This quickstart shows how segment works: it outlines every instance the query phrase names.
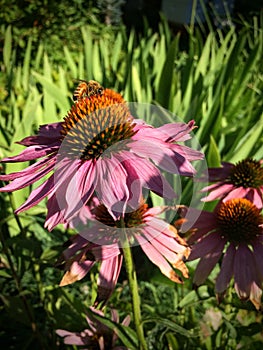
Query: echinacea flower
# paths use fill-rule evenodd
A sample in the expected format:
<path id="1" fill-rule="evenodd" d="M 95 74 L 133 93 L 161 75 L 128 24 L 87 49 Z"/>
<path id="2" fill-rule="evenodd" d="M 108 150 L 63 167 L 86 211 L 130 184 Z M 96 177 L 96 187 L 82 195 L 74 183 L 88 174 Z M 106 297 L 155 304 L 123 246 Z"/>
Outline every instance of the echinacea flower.
<path id="1" fill-rule="evenodd" d="M 62 122 L 45 125 L 41 126 L 38 135 L 25 138 L 18 143 L 27 147 L 20 155 L 4 158 L 1 162 L 24 162 L 40 159 L 22 171 L 0 176 L 0 180 L 12 182 L 0 189 L 1 192 L 15 191 L 31 185 L 42 179 L 42 183 L 32 191 L 28 199 L 16 210 L 17 214 L 36 205 L 47 196 L 48 198 L 47 207 L 48 211 L 45 226 L 50 230 L 58 224 L 67 222 L 74 218 L 88 201 L 95 194 L 104 205 L 117 217 L 123 212 L 128 204 L 136 208 L 143 188 L 148 189 L 167 199 L 174 199 L 175 193 L 156 165 L 165 171 L 186 176 L 191 176 L 196 172 L 189 161 L 203 158 L 202 153 L 177 143 L 191 138 L 189 134 L 194 127 L 194 120 L 187 123 L 176 123 L 168 124 L 158 128 L 154 128 L 139 120 L 134 120 L 129 111 L 128 106 L 119 94 L 109 89 L 105 89 L 103 94 L 86 97 L 78 99 Z"/>
<path id="2" fill-rule="evenodd" d="M 262 162 L 251 159 L 245 159 L 235 164 L 224 162 L 222 163 L 222 167 L 218 168 L 209 168 L 208 170 L 209 182 L 214 182 L 216 183 L 202 189 L 203 193 L 209 190 L 210 194 L 202 199 L 204 201 L 211 201 L 217 199 L 221 199 L 225 202 L 230 199 L 237 198 L 246 198 L 255 204 L 259 208 L 263 208 L 263 169 Z"/>
<path id="3" fill-rule="evenodd" d="M 63 267 L 66 271 L 60 283 L 60 286 L 71 284 L 84 278 L 94 265 L 97 262 L 101 262 L 97 284 L 98 288 L 97 297 L 95 304 L 96 305 L 102 302 L 105 304 L 113 292 L 117 282 L 122 264 L 123 257 L 117 244 L 113 244 L 101 246 L 88 241 L 81 236 L 77 234 L 69 239 L 68 246 L 64 251 L 62 255 L 57 262 L 56 267 Z"/>
<path id="4" fill-rule="evenodd" d="M 120 270 L 120 265 L 122 261 L 122 242 L 121 238 L 124 233 L 127 237 L 131 245 L 139 244 L 146 255 L 161 271 L 166 276 L 173 281 L 179 283 L 183 282 L 181 276 L 176 273 L 175 269 L 179 270 L 184 277 L 188 278 L 188 271 L 183 261 L 189 255 L 190 251 L 185 242 L 178 234 L 176 229 L 162 219 L 156 216 L 162 213 L 168 208 L 158 207 L 150 208 L 145 204 L 141 204 L 139 208 L 134 211 L 126 212 L 122 218 L 118 220 L 114 219 L 104 205 L 97 206 L 93 211 L 94 217 L 94 221 L 92 226 L 84 229 L 74 238 L 72 244 L 63 252 L 63 258 L 67 272 L 62 280 L 61 285 L 67 284 L 83 278 L 93 265 L 95 261 L 102 260 L 99 276 L 98 285 L 98 295 L 96 303 L 106 300 L 110 295 L 115 287 Z"/>
<path id="5" fill-rule="evenodd" d="M 262 291 L 263 273 L 263 217 L 259 209 L 251 202 L 244 198 L 238 198 L 219 203 L 213 212 L 201 211 L 192 208 L 182 209 L 182 214 L 187 220 L 187 227 L 191 227 L 195 230 L 187 242 L 193 244 L 191 253 L 188 260 L 200 259 L 194 274 L 193 282 L 197 286 L 202 284 L 222 257 L 222 262 L 220 266 L 220 271 L 216 279 L 215 290 L 219 297 L 223 296 L 233 276 L 234 278 L 234 286 L 237 294 L 240 299 L 250 299 L 257 309 L 260 307 Z"/>
<path id="6" fill-rule="evenodd" d="M 70 345 L 83 346 L 87 346 L 86 350 L 90 349 L 99 350 L 123 350 L 128 349 L 124 346 L 117 346 L 116 344 L 118 337 L 116 333 L 101 322 L 96 319 L 90 312 L 86 319 L 89 327 L 80 332 L 71 332 L 66 330 L 60 329 L 56 330 L 56 333 L 61 337 L 63 337 L 64 344 Z M 119 317 L 118 313 L 115 309 L 111 309 L 111 320 L 117 324 L 119 323 Z M 130 322 L 130 317 L 128 314 L 120 324 L 124 326 L 128 326 Z M 91 307 L 92 313 L 96 314 L 102 317 L 104 316 L 103 312 L 95 309 Z"/>

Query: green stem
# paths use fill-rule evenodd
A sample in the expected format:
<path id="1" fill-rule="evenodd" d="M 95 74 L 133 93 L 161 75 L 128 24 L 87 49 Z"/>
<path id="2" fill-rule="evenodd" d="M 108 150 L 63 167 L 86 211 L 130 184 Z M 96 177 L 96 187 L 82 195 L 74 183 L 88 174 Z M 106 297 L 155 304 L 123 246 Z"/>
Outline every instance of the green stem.
<path id="1" fill-rule="evenodd" d="M 126 266 L 127 275 L 131 294 L 132 298 L 133 310 L 134 321 L 139 342 L 140 350 L 147 350 L 146 340 L 145 340 L 141 317 L 140 300 L 138 289 L 137 277 L 133 261 L 130 245 L 126 235 L 125 230 L 123 230 L 122 241 L 122 249 Z"/>

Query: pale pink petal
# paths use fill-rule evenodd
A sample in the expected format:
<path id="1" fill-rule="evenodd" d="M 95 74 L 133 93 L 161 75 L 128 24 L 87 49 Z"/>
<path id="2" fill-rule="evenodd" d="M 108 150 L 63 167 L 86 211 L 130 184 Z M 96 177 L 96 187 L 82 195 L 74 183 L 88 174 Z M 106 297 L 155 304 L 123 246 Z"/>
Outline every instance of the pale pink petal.
<path id="1" fill-rule="evenodd" d="M 228 200 L 238 198 L 245 198 L 247 193 L 249 190 L 248 188 L 238 187 L 233 189 L 223 198 L 223 202 L 226 202 Z"/>
<path id="2" fill-rule="evenodd" d="M 263 206 L 263 186 L 260 190 L 260 188 L 255 189 L 253 188 L 252 187 L 246 195 L 246 198 L 256 205 L 260 210 Z"/>
<path id="3" fill-rule="evenodd" d="M 204 158 L 204 154 L 202 152 L 198 151 L 186 146 L 177 144 L 173 144 L 172 143 L 171 148 L 174 152 L 178 153 L 183 156 L 189 161 L 199 160 Z"/>
<path id="4" fill-rule="evenodd" d="M 193 283 L 198 286 L 204 282 L 219 260 L 222 254 L 225 245 L 223 241 L 219 241 L 219 243 L 215 250 L 210 252 L 205 256 L 201 258 L 196 268 L 193 280 Z"/>
<path id="5" fill-rule="evenodd" d="M 159 241 L 148 234 L 149 231 L 145 228 L 144 230 L 145 238 L 149 241 L 151 242 L 152 246 L 164 256 L 169 262 L 173 264 L 178 261 L 178 255 L 173 251 L 164 245 Z"/>
<path id="6" fill-rule="evenodd" d="M 146 236 L 150 241 L 154 239 L 164 246 L 168 248 L 170 250 L 177 253 L 181 253 L 184 252 L 186 247 L 178 243 L 174 237 L 168 236 L 165 234 L 161 232 L 156 229 L 154 223 L 152 228 L 150 222 L 144 229 L 144 230 L 147 234 Z"/>
<path id="7" fill-rule="evenodd" d="M 112 258 L 105 260 L 103 260 L 100 268 L 99 275 L 97 282 L 98 288 L 97 296 L 95 304 L 99 303 L 102 301 L 105 303 L 110 297 L 117 283 L 118 278 L 120 273 L 123 258 L 121 254 L 118 255 Z"/>
<path id="8" fill-rule="evenodd" d="M 159 251 L 154 248 L 150 242 L 141 236 L 137 234 L 136 238 L 141 246 L 142 249 L 149 259 L 157 266 L 158 266 L 162 273 L 170 279 L 173 274 L 173 271 L 170 265 L 165 258 L 161 255 Z"/>
<path id="9" fill-rule="evenodd" d="M 220 294 L 225 292 L 226 289 L 229 284 L 234 272 L 234 264 L 235 254 L 236 250 L 234 245 L 230 244 L 225 253 L 223 259 L 219 274 L 218 275 L 216 280 L 215 291 Z"/>
<path id="10" fill-rule="evenodd" d="M 195 125 L 195 120 L 191 120 L 191 121 L 186 124 L 187 123 L 171 123 L 165 124 L 157 129 L 157 130 L 167 135 L 166 141 L 172 142 L 177 141 L 185 141 L 191 138 L 190 132 L 195 128 L 194 123 Z"/>
<path id="11" fill-rule="evenodd" d="M 230 191 L 234 188 L 232 184 L 218 184 L 210 186 L 209 186 L 202 189 L 202 192 L 212 189 L 210 188 L 215 185 L 216 189 L 213 189 L 209 195 L 201 199 L 203 201 L 212 201 L 221 198 Z"/>

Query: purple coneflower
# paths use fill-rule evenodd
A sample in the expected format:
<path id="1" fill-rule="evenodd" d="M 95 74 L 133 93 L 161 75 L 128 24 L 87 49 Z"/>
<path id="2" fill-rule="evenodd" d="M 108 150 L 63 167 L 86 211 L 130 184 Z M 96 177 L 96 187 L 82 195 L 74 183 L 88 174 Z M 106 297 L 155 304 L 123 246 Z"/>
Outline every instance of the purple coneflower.
<path id="1" fill-rule="evenodd" d="M 178 270 L 182 273 L 183 277 L 188 277 L 188 271 L 183 261 L 189 255 L 190 251 L 185 242 L 178 234 L 176 229 L 163 220 L 156 216 L 168 208 L 155 207 L 149 209 L 146 204 L 141 204 L 137 210 L 125 213 L 122 219 L 115 220 L 104 205 L 100 205 L 93 210 L 94 216 L 94 225 L 88 228 L 84 229 L 77 235 L 72 238 L 69 246 L 64 252 L 62 258 L 66 271 L 60 285 L 65 285 L 81 279 L 88 273 L 96 261 L 102 261 L 99 274 L 98 283 L 98 296 L 95 304 L 107 300 L 111 294 L 116 284 L 119 274 L 122 261 L 122 256 L 121 235 L 126 234 L 130 243 L 140 245 L 143 251 L 152 262 L 157 265 L 163 274 L 173 281 L 178 283 L 182 283 L 182 278 L 176 273 L 174 269 Z"/>
<path id="2" fill-rule="evenodd" d="M 43 183 L 33 190 L 26 202 L 17 209 L 15 213 L 19 213 L 36 205 L 48 196 L 46 226 L 50 230 L 58 224 L 70 221 L 81 209 L 94 194 L 101 200 L 116 218 L 123 212 L 128 204 L 136 208 L 140 199 L 142 188 L 146 188 L 167 199 L 173 199 L 175 195 L 174 191 L 162 175 L 156 165 L 165 171 L 186 176 L 191 176 L 196 172 L 189 161 L 203 158 L 202 153 L 177 143 L 189 139 L 191 130 L 195 127 L 193 122 L 168 124 L 158 128 L 154 128 L 139 120 L 133 119 L 126 104 L 120 94 L 105 88 L 103 95 L 95 95 L 78 99 L 62 122 L 41 126 L 38 135 L 27 137 L 18 143 L 27 147 L 23 152 L 16 156 L 5 158 L 1 162 L 22 162 L 35 160 L 41 158 L 37 162 L 23 170 L 18 172 L 0 176 L 0 180 L 12 182 L 0 189 L 1 192 L 15 191 L 31 185 L 43 178 Z"/>
<path id="3" fill-rule="evenodd" d="M 218 262 L 222 257 L 222 262 L 220 266 L 220 271 L 216 280 L 215 290 L 220 298 L 227 289 L 232 277 L 234 277 L 234 287 L 240 299 L 250 299 L 256 308 L 260 308 L 262 290 L 263 274 L 263 217 L 260 211 L 253 203 L 246 199 L 242 198 L 238 198 L 219 203 L 213 212 L 200 211 L 192 208 L 182 209 L 182 215 L 187 218 L 187 227 L 192 227 L 194 230 L 187 243 L 193 243 L 192 250 L 188 260 L 200 259 L 194 274 L 193 282 L 197 286 L 202 284 Z"/>
<path id="4" fill-rule="evenodd" d="M 211 201 L 217 199 L 221 199 L 225 202 L 230 199 L 237 198 L 246 198 L 255 204 L 259 208 L 263 208 L 263 171 L 262 162 L 251 159 L 246 159 L 234 164 L 223 162 L 221 168 L 212 168 L 208 169 L 209 179 L 210 182 L 217 182 L 214 184 L 206 187 L 202 190 L 203 192 L 210 191 L 210 194 L 202 199 L 204 201 Z"/>
<path id="5" fill-rule="evenodd" d="M 63 337 L 64 344 L 70 345 L 83 346 L 89 346 L 85 349 L 104 350 L 124 350 L 128 348 L 121 346 L 117 346 L 116 342 L 118 338 L 117 334 L 95 318 L 91 313 L 86 318 L 89 328 L 85 329 L 81 332 L 71 332 L 66 330 L 60 329 L 56 330 L 56 333 L 61 337 Z M 115 309 L 111 309 L 111 320 L 117 324 L 119 323 L 119 317 L 118 313 Z M 126 316 L 121 324 L 124 326 L 128 326 L 130 322 L 130 316 Z M 104 315 L 102 311 L 95 309 L 91 307 L 91 311 L 99 316 L 103 317 Z"/>

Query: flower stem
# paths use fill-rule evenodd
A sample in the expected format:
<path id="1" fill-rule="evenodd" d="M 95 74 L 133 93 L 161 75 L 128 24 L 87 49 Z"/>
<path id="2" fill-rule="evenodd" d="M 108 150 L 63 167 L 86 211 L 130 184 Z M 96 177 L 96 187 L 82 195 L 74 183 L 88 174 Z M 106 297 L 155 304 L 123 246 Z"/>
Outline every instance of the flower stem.
<path id="1" fill-rule="evenodd" d="M 133 310 L 134 321 L 139 342 L 139 348 L 142 350 L 147 350 L 146 340 L 145 340 L 143 328 L 141 318 L 140 299 L 138 289 L 137 277 L 133 261 L 130 245 L 126 235 L 125 230 L 123 230 L 122 241 L 122 249 L 124 257 L 126 268 L 129 285 L 132 298 Z"/>

